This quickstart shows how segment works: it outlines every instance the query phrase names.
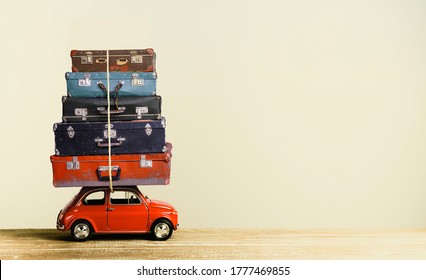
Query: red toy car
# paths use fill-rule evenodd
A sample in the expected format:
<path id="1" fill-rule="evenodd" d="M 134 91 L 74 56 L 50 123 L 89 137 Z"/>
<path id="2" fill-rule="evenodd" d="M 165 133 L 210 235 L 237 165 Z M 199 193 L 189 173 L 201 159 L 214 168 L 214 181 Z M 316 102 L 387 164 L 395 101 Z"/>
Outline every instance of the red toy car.
<path id="1" fill-rule="evenodd" d="M 83 187 L 80 191 L 59 213 L 57 219 L 57 229 L 63 231 L 71 230 L 71 234 L 74 239 L 78 241 L 84 241 L 89 239 L 93 233 L 150 233 L 155 240 L 167 240 L 178 227 L 178 213 L 172 205 L 167 203 L 150 199 L 142 194 L 136 186 L 129 186 L 125 187 L 115 187 L 112 193 L 108 187 Z"/>

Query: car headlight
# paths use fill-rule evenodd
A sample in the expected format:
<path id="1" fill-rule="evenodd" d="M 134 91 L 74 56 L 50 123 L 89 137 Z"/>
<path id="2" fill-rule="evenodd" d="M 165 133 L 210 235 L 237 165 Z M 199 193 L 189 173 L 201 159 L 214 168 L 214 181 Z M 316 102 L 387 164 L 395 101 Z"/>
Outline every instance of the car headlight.
<path id="1" fill-rule="evenodd" d="M 64 216 L 62 212 L 62 210 L 60 210 L 60 211 L 57 218 L 58 221 L 62 220 L 63 216 Z"/>

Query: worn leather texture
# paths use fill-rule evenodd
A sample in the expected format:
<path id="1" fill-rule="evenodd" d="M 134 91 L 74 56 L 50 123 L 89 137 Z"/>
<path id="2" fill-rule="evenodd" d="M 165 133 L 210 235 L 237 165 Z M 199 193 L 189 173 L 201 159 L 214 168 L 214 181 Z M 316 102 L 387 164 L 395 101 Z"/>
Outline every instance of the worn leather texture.
<path id="1" fill-rule="evenodd" d="M 157 76 L 156 72 L 110 72 L 109 80 L 110 86 L 110 93 L 113 97 L 118 94 L 118 96 L 148 96 L 156 94 L 156 82 Z M 66 72 L 65 76 L 67 87 L 67 95 L 72 97 L 87 98 L 107 97 L 107 72 Z M 116 87 L 120 89 L 116 93 L 115 91 Z"/>
<path id="2" fill-rule="evenodd" d="M 156 54 L 152 48 L 147 49 L 127 50 L 109 50 L 109 71 L 118 71 L 125 72 L 129 71 L 142 72 L 152 72 L 156 71 Z M 106 72 L 106 50 L 72 50 L 70 54 L 72 63 L 72 72 Z"/>
<path id="3" fill-rule="evenodd" d="M 140 119 L 145 120 L 155 120 L 161 118 L 161 105 L 162 101 L 161 96 L 157 95 L 152 96 L 145 96 L 141 97 L 137 96 L 120 96 L 111 98 L 110 103 L 110 117 L 111 121 L 115 121 L 136 120 Z M 107 119 L 107 98 L 77 98 L 64 96 L 62 99 L 62 121 L 65 122 L 106 121 Z"/>
<path id="4" fill-rule="evenodd" d="M 165 118 L 159 120 L 150 120 L 111 122 L 111 154 L 117 154 L 148 153 L 160 153 L 164 151 L 165 147 Z M 55 139 L 55 154 L 60 156 L 77 155 L 108 155 L 108 131 L 107 122 L 79 122 L 77 123 L 56 123 L 53 128 Z"/>

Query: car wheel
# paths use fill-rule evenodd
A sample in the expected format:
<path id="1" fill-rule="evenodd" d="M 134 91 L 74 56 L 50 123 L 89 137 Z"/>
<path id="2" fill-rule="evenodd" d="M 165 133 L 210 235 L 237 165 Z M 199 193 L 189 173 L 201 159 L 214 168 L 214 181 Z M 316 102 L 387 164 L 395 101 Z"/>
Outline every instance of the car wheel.
<path id="1" fill-rule="evenodd" d="M 168 221 L 163 219 L 155 221 L 151 228 L 151 231 L 152 237 L 156 240 L 162 241 L 166 240 L 172 236 L 173 230 L 172 224 Z"/>
<path id="2" fill-rule="evenodd" d="M 78 241 L 84 241 L 88 240 L 91 236 L 93 232 L 91 225 L 86 221 L 76 221 L 71 228 L 71 234 L 73 238 L 74 239 Z"/>

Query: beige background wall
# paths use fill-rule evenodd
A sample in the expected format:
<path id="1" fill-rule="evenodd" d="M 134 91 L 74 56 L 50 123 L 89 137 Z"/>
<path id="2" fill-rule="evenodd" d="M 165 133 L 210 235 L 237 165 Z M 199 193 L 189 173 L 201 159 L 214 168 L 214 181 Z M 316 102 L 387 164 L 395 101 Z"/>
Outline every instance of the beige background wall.
<path id="1" fill-rule="evenodd" d="M 1 3 L 1 83 L 0 136 L 1 162 L 0 228 L 54 227 L 57 212 L 77 192 L 77 188 L 57 189 L 53 187 L 49 157 L 54 151 L 53 123 L 61 120 L 61 96 L 66 93 L 64 73 L 71 68 L 70 49 L 118 49 L 154 47 L 158 56 L 158 94 L 163 97 L 163 111 L 168 123 L 166 137 L 174 146 L 171 184 L 166 187 L 150 186 L 141 188 L 147 195 L 173 203 L 180 211 L 181 227 L 275 227 L 298 228 L 426 227 L 426 78 L 426 1 L 308 1 L 241 1 L 171 1 L 102 0 L 90 1 L 28 1 L 16 0 Z"/>

